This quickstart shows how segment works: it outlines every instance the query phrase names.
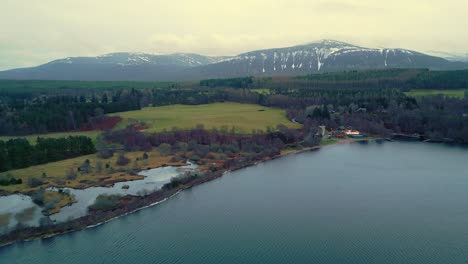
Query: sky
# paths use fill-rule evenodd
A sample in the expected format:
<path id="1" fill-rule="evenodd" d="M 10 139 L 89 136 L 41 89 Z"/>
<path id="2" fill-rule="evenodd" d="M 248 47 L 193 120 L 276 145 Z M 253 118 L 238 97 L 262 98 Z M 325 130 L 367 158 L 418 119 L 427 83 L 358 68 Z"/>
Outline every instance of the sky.
<path id="1" fill-rule="evenodd" d="M 405 48 L 424 52 L 439 51 L 468 54 L 468 0 L 255 0 L 87 0 L 0 0 L 0 70 L 38 65 L 59 58 L 79 56 L 94 56 L 114 52 L 174 53 L 181 52 L 208 55 L 234 55 L 253 50 L 297 45 L 322 39 L 333 39 L 367 47 Z"/>

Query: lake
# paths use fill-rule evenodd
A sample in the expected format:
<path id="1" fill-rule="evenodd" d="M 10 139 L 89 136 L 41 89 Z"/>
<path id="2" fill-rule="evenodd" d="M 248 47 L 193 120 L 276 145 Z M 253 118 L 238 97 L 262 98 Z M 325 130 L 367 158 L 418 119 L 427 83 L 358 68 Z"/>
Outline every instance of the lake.
<path id="1" fill-rule="evenodd" d="M 221 178 L 182 192 L 163 203 L 114 220 L 98 227 L 42 240 L 19 243 L 0 249 L 0 263 L 114 263 L 364 263 L 468 263 L 468 149 L 438 144 L 386 142 L 387 143 L 351 144 L 329 146 L 316 151 L 286 157 L 227 174 Z"/>

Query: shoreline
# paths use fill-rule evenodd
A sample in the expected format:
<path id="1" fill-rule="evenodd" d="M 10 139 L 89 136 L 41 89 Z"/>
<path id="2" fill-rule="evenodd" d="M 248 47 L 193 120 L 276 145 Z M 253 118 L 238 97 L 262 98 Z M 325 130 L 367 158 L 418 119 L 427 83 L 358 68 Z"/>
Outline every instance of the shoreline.
<path id="1" fill-rule="evenodd" d="M 193 180 L 186 185 L 178 186 L 170 190 L 161 189 L 145 196 L 134 196 L 130 195 L 124 196 L 132 201 L 124 207 L 120 207 L 112 210 L 92 212 L 85 216 L 65 222 L 46 227 L 28 227 L 21 230 L 15 230 L 6 234 L 0 235 L 0 248 L 12 245 L 18 242 L 26 242 L 39 239 L 43 239 L 99 226 L 113 220 L 153 206 L 166 201 L 184 190 L 192 188 L 199 185 L 221 177 L 228 173 L 269 161 L 292 155 L 306 152 L 319 150 L 322 146 L 316 146 L 297 150 L 288 151 L 272 157 L 269 157 L 253 162 L 218 171 Z"/>
<path id="2" fill-rule="evenodd" d="M 15 230 L 6 234 L 0 235 L 0 248 L 12 245 L 18 242 L 23 242 L 32 241 L 38 239 L 44 239 L 56 236 L 86 229 L 96 227 L 116 219 L 153 206 L 166 201 L 183 191 L 224 176 L 226 174 L 245 168 L 257 165 L 257 164 L 293 155 L 307 152 L 320 150 L 321 148 L 336 145 L 348 144 L 362 141 L 363 142 L 375 141 L 379 140 L 392 141 L 390 138 L 370 137 L 365 139 L 338 139 L 336 142 L 322 146 L 317 146 L 294 150 L 286 150 L 285 152 L 273 157 L 266 157 L 259 160 L 210 173 L 208 173 L 204 176 L 196 178 L 185 185 L 181 185 L 169 190 L 162 188 L 154 192 L 144 196 L 127 195 L 122 197 L 131 201 L 127 204 L 111 210 L 97 211 L 91 211 L 85 216 L 73 220 L 44 227 L 28 227 L 18 231 L 31 231 L 24 234 Z M 429 142 L 420 141 L 424 144 Z"/>

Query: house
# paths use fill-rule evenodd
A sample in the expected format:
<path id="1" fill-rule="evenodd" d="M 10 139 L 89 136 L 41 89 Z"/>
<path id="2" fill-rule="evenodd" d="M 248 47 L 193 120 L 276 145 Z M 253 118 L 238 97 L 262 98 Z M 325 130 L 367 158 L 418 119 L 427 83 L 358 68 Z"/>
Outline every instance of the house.
<path id="1" fill-rule="evenodd" d="M 331 137 L 340 138 L 345 138 L 346 136 L 346 134 L 341 130 L 336 130 L 334 131 L 333 131 L 330 133 Z"/>
<path id="2" fill-rule="evenodd" d="M 355 138 L 361 138 L 365 136 L 361 134 L 360 131 L 356 130 L 348 129 L 349 130 L 345 130 L 344 132 L 348 137 Z"/>
<path id="3" fill-rule="evenodd" d="M 356 130 L 348 129 L 349 130 L 345 130 L 344 133 L 349 136 L 352 135 L 359 135 L 361 134 L 360 131 Z"/>

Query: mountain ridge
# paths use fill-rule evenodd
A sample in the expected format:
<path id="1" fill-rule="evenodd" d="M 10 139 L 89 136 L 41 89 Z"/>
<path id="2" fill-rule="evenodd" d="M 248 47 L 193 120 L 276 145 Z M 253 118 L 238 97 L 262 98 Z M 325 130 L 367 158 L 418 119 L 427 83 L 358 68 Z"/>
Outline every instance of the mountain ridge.
<path id="1" fill-rule="evenodd" d="M 171 81 L 196 80 L 210 78 L 224 78 L 248 76 L 267 76 L 298 75 L 314 73 L 350 70 L 380 69 L 391 68 L 427 68 L 433 70 L 447 70 L 468 69 L 468 63 L 449 60 L 415 51 L 399 48 L 368 48 L 330 39 L 324 39 L 304 44 L 280 48 L 265 49 L 246 52 L 235 56 L 207 56 L 191 53 L 154 54 L 133 52 L 116 52 L 93 57 L 69 57 L 56 60 L 34 67 L 14 69 L 0 72 L 0 79 L 39 79 L 62 80 L 110 80 Z"/>

